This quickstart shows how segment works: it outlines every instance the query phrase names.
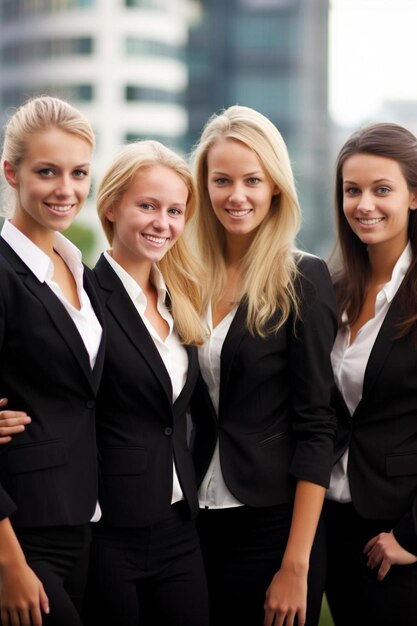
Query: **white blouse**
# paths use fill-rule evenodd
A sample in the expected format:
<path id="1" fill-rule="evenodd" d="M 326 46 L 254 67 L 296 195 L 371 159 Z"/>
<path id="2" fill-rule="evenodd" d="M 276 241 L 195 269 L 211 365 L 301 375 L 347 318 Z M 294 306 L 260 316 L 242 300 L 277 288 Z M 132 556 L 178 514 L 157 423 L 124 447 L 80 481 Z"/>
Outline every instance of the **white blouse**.
<path id="1" fill-rule="evenodd" d="M 384 285 L 377 295 L 375 303 L 375 315 L 360 328 L 353 342 L 350 344 L 350 329 L 346 327 L 338 332 L 331 355 L 331 359 L 336 383 L 352 416 L 362 397 L 363 383 L 366 367 L 376 339 L 392 301 L 410 265 L 412 256 L 410 243 L 408 243 L 393 269 L 391 280 Z M 334 467 L 331 475 L 330 484 L 326 494 L 327 498 L 341 502 L 351 502 L 351 497 L 347 472 L 349 450 L 348 448 Z"/>
<path id="2" fill-rule="evenodd" d="M 214 329 L 213 326 L 211 308 L 209 305 L 206 317 L 207 324 L 210 330 L 210 335 L 207 341 L 198 349 L 201 374 L 206 384 L 217 415 L 218 415 L 221 368 L 221 352 L 226 337 L 237 310 L 237 306 L 229 312 Z M 222 474 L 219 450 L 219 442 L 217 441 L 214 453 L 210 464 L 199 490 L 199 500 L 200 508 L 229 508 L 243 505 L 231 494 L 226 485 Z"/>
<path id="3" fill-rule="evenodd" d="M 170 377 L 173 391 L 172 402 L 176 400 L 183 388 L 187 377 L 188 367 L 188 355 L 175 330 L 172 316 L 165 303 L 167 294 L 167 289 L 161 273 L 157 267 L 153 266 L 151 279 L 157 290 L 158 296 L 157 307 L 159 312 L 169 327 L 169 333 L 166 339 L 162 339 L 145 315 L 147 300 L 143 291 L 139 285 L 126 270 L 117 263 L 106 250 L 104 256 L 122 282 L 150 335 L 158 351 Z M 173 461 L 173 477 L 172 504 L 184 498 L 175 467 L 175 461 Z"/>

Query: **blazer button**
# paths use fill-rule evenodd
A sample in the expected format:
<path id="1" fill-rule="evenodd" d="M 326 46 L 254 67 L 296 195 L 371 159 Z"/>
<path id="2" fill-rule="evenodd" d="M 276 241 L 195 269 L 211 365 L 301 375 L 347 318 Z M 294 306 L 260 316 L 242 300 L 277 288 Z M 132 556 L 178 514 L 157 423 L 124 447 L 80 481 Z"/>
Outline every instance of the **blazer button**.
<path id="1" fill-rule="evenodd" d="M 86 407 L 89 409 L 93 409 L 95 406 L 95 401 L 93 400 L 88 400 L 86 403 Z"/>
<path id="2" fill-rule="evenodd" d="M 164 429 L 164 433 L 167 437 L 168 436 L 172 435 L 173 429 L 170 427 L 165 427 Z"/>

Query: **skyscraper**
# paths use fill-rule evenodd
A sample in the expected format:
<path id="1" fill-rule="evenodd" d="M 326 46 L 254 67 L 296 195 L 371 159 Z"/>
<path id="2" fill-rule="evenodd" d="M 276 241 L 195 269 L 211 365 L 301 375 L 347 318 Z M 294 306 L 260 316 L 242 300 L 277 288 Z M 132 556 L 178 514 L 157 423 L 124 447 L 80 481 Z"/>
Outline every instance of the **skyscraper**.
<path id="1" fill-rule="evenodd" d="M 207 0 L 194 1 L 199 10 L 189 38 L 189 87 L 187 94 L 189 117 L 188 145 L 192 145 L 196 140 L 207 117 L 221 108 L 236 104 L 251 106 L 266 115 L 277 125 L 288 145 L 297 181 L 303 213 L 303 226 L 299 244 L 311 251 L 322 252 L 328 246 L 332 233 L 329 154 L 329 119 L 327 107 L 328 77 L 328 0 Z"/>
<path id="2" fill-rule="evenodd" d="M 65 98 L 85 113 L 91 121 L 97 136 L 97 147 L 94 168 L 95 175 L 99 175 L 121 145 L 131 139 L 153 137 L 178 150 L 183 149 L 187 123 L 187 113 L 185 107 L 185 92 L 187 85 L 187 72 L 185 49 L 188 33 L 187 0 L 56 0 L 0 0 L 0 120 L 3 125 L 6 116 L 29 96 L 47 93 Z M 86 210 L 83 216 L 95 220 L 95 212 Z"/>

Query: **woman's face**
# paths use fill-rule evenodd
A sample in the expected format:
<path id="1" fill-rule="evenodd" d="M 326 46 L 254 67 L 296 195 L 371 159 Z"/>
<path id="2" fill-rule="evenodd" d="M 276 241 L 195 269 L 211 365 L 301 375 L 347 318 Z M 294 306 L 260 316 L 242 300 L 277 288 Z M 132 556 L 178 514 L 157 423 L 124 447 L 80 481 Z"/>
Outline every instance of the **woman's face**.
<path id="1" fill-rule="evenodd" d="M 216 141 L 207 154 L 207 169 L 208 191 L 213 209 L 217 217 L 229 236 L 244 237 L 252 238 L 259 226 L 264 220 L 270 209 L 273 196 L 277 195 L 279 191 L 263 167 L 256 153 L 243 143 L 233 139 L 222 138 Z"/>
<path id="2" fill-rule="evenodd" d="M 7 182 L 17 191 L 17 205 L 11 222 L 30 238 L 36 237 L 37 233 L 53 231 L 61 232 L 67 229 L 81 209 L 88 195 L 90 184 L 90 167 L 92 148 L 88 142 L 75 135 L 55 128 L 31 134 L 27 142 L 27 152 L 15 171 L 7 160 L 4 165 L 4 171 Z"/>
<path id="3" fill-rule="evenodd" d="M 184 180 L 173 170 L 161 164 L 140 169 L 132 183 L 122 197 L 117 207 L 112 207 L 107 211 L 106 216 L 114 225 L 112 246 L 114 256 L 121 263 L 136 263 L 140 260 L 150 264 L 160 261 L 166 253 L 175 243 L 182 234 L 185 224 L 185 217 L 189 192 Z"/>
<path id="4" fill-rule="evenodd" d="M 402 252 L 408 240 L 408 225 L 410 210 L 415 210 L 417 203 L 416 194 L 409 190 L 405 178 L 397 161 L 387 158 L 365 153 L 357 153 L 347 158 L 342 168 L 343 188 L 343 210 L 349 225 L 362 242 L 370 246 L 393 246 L 398 248 L 398 253 Z"/>

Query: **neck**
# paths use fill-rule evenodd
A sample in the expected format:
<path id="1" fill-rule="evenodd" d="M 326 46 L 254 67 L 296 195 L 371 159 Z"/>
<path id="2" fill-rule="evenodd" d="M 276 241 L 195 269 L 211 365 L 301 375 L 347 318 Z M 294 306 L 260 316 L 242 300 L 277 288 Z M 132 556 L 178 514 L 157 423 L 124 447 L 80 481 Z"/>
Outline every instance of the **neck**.
<path id="1" fill-rule="evenodd" d="M 407 240 L 396 246 L 391 245 L 386 247 L 380 246 L 370 246 L 368 250 L 368 256 L 370 264 L 371 276 L 371 282 L 381 284 L 385 284 L 391 279 L 393 270 L 399 258 L 403 252 L 407 244 Z"/>
<path id="2" fill-rule="evenodd" d="M 119 253 L 116 248 L 114 248 L 109 251 L 111 257 L 136 281 L 144 292 L 146 292 L 152 288 L 150 277 L 151 275 L 152 263 L 147 261 L 145 262 L 140 262 L 137 258 L 131 259 Z"/>

